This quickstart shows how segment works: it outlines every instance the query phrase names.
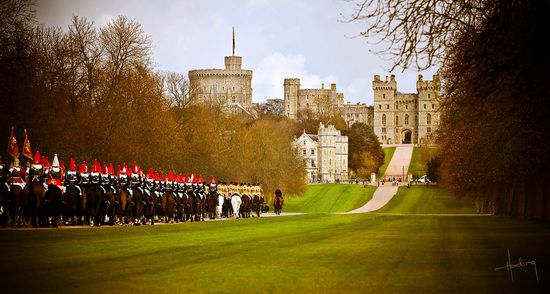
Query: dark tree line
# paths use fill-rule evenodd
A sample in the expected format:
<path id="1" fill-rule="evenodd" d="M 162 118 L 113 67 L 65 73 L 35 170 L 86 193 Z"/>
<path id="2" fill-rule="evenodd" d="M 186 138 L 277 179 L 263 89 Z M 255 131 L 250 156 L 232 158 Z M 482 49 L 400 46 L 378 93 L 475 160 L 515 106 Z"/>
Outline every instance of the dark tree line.
<path id="1" fill-rule="evenodd" d="M 37 25 L 34 20 L 33 1 L 0 1 L 0 128 L 7 143 L 12 125 L 22 148 L 23 130 L 27 128 L 33 152 L 37 150 L 51 158 L 55 152 L 67 163 L 71 157 L 80 162 L 96 159 L 115 164 L 130 163 L 137 160 L 144 170 L 150 167 L 166 172 L 172 169 L 184 173 L 214 175 L 220 180 L 262 183 L 267 193 L 272 194 L 276 188 L 283 188 L 288 193 L 301 194 L 305 188 L 305 170 L 291 148 L 292 135 L 287 131 L 295 126 L 285 119 L 269 118 L 256 119 L 223 114 L 218 106 L 194 105 L 189 104 L 189 83 L 184 75 L 172 72 L 159 72 L 154 69 L 150 39 L 142 30 L 140 24 L 120 15 L 101 28 L 85 18 L 74 16 L 68 28 L 45 27 Z M 6 149 L 0 151 L 5 163 L 9 163 Z"/>
<path id="2" fill-rule="evenodd" d="M 382 52 L 390 55 L 394 61 L 394 67 L 424 69 L 433 65 L 440 65 L 444 91 L 438 141 L 440 145 L 441 179 L 446 186 L 461 195 L 475 198 L 479 211 L 512 217 L 550 219 L 550 136 L 549 132 L 550 98 L 546 72 L 550 65 L 550 46 L 546 39 L 550 28 L 550 3 L 546 1 L 516 0 L 441 1 L 433 0 L 369 0 L 359 2 L 354 15 L 348 17 L 349 21 L 367 21 L 367 30 L 360 35 L 376 38 L 388 46 Z"/>

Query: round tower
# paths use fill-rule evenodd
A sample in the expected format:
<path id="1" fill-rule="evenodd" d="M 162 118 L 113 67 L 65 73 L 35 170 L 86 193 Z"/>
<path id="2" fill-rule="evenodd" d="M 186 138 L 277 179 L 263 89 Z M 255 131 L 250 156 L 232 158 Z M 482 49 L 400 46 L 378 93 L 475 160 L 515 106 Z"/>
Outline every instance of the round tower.
<path id="1" fill-rule="evenodd" d="M 297 114 L 298 110 L 298 100 L 300 85 L 300 79 L 296 78 L 285 78 L 284 81 L 284 97 L 285 113 L 289 118 L 296 119 Z"/>

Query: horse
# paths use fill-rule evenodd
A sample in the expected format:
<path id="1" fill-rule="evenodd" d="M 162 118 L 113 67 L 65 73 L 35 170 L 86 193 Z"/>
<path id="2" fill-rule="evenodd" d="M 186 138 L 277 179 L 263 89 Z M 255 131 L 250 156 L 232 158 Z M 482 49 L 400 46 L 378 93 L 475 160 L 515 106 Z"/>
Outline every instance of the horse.
<path id="1" fill-rule="evenodd" d="M 91 226 L 100 226 L 103 215 L 103 211 L 102 210 L 104 206 L 102 202 L 104 202 L 104 195 L 102 187 L 97 183 L 91 183 L 86 186 L 85 191 L 85 211 L 86 209 L 85 223 Z"/>
<path id="2" fill-rule="evenodd" d="M 67 184 L 66 187 L 65 196 L 64 194 L 65 200 L 65 205 L 63 215 L 65 225 L 75 225 L 79 222 L 82 215 L 82 196 L 81 190 L 79 186 L 74 184 Z"/>
<path id="3" fill-rule="evenodd" d="M 252 203 L 252 198 L 248 195 L 244 194 L 241 198 L 241 206 L 239 211 L 242 218 L 249 218 L 251 213 Z"/>
<path id="4" fill-rule="evenodd" d="M 224 199 L 223 195 L 219 194 L 218 193 L 217 198 L 216 215 L 221 218 L 222 216 L 222 210 L 224 203 Z"/>
<path id="5" fill-rule="evenodd" d="M 144 205 L 145 203 L 143 193 L 141 188 L 136 185 L 132 185 L 131 190 L 132 188 L 132 200 L 131 205 L 133 216 L 134 223 L 135 225 L 139 225 L 140 223 L 144 223 L 143 219 Z"/>
<path id="6" fill-rule="evenodd" d="M 164 221 L 164 222 L 169 223 L 167 222 L 173 223 L 175 219 L 176 208 L 178 207 L 178 211 L 180 206 L 183 207 L 181 200 L 176 198 L 180 198 L 175 196 L 173 191 L 170 189 L 166 189 L 162 196 L 162 209 L 164 213 L 163 217 Z"/>
<path id="7" fill-rule="evenodd" d="M 195 207 L 195 221 L 204 221 L 205 214 L 206 196 L 203 190 L 195 190 L 194 195 L 195 193 L 195 203 L 194 201 Z"/>
<path id="8" fill-rule="evenodd" d="M 8 225 L 9 211 L 8 206 L 9 190 L 9 186 L 7 182 L 7 177 L 6 179 L 5 174 L 2 173 L 2 170 L 0 170 L 1 175 L 0 176 L 0 226 L 4 227 Z"/>
<path id="9" fill-rule="evenodd" d="M 238 220 L 239 216 L 240 208 L 242 201 L 241 197 L 237 194 L 233 194 L 231 197 L 231 203 L 233 210 L 234 215 Z"/>
<path id="10" fill-rule="evenodd" d="M 195 212 L 196 204 L 195 206 L 196 198 L 195 194 L 190 187 L 187 187 L 185 193 L 185 203 L 184 207 L 185 215 L 185 219 L 193 221 L 194 220 Z"/>
<path id="11" fill-rule="evenodd" d="M 102 220 L 104 216 L 108 216 L 108 223 L 109 225 L 113 225 L 115 224 L 116 214 L 116 189 L 110 184 L 104 184 L 103 186 L 102 184 L 103 192 L 103 196 L 104 194 L 102 205 L 103 206 L 101 210 L 102 214 Z"/>
<path id="12" fill-rule="evenodd" d="M 21 195 L 22 197 L 18 200 L 16 198 L 16 205 L 23 208 L 28 207 L 28 212 L 30 216 L 30 222 L 33 227 L 43 226 L 47 226 L 47 215 L 45 199 L 45 185 L 42 177 L 35 177 L 29 180 L 31 181 L 25 187 L 25 191 Z M 21 213 L 25 216 L 27 214 L 24 212 Z M 25 201 L 28 201 L 26 206 Z"/>
<path id="13" fill-rule="evenodd" d="M 260 218 L 260 214 L 263 202 L 263 198 L 257 195 L 254 195 L 252 199 L 252 211 L 257 214 L 255 215 Z"/>
<path id="14" fill-rule="evenodd" d="M 46 221 L 45 225 L 47 226 L 51 224 L 52 227 L 58 227 L 58 220 L 60 220 L 62 209 L 63 211 L 64 203 L 63 193 L 62 188 L 54 184 L 50 184 L 46 190 L 44 199 L 45 199 L 43 208 L 45 211 Z M 51 216 L 51 223 L 47 221 Z"/>
<path id="15" fill-rule="evenodd" d="M 210 191 L 207 197 L 207 206 L 208 216 L 210 219 L 214 219 L 216 218 L 218 202 L 218 196 L 216 192 L 217 191 Z"/>
<path id="16" fill-rule="evenodd" d="M 151 225 L 154 225 L 155 216 L 155 212 L 157 207 L 157 197 L 154 190 L 145 188 L 147 189 L 144 189 L 144 199 L 145 203 L 144 210 L 144 216 L 146 224 L 149 220 L 151 221 Z"/>
<path id="17" fill-rule="evenodd" d="M 131 220 L 131 210 L 130 206 L 131 200 L 131 196 L 129 192 L 126 188 L 121 186 L 115 195 L 115 215 L 117 219 L 117 223 L 122 224 L 126 224 L 130 218 Z"/>
<path id="18" fill-rule="evenodd" d="M 275 192 L 275 197 L 276 195 L 274 202 L 274 210 L 275 214 L 280 215 L 284 203 L 284 199 L 282 195 L 282 193 L 278 188 Z"/>
<path id="19" fill-rule="evenodd" d="M 224 201 L 222 207 L 222 217 L 229 218 L 232 214 L 233 216 L 233 209 L 232 205 L 231 198 L 225 198 L 224 196 Z"/>

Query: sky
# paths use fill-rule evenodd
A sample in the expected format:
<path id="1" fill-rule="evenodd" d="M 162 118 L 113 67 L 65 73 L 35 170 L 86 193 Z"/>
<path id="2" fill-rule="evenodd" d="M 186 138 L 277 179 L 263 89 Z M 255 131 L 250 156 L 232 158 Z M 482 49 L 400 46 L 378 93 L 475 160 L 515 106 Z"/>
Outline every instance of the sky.
<path id="1" fill-rule="evenodd" d="M 155 69 L 173 71 L 187 75 L 188 70 L 201 69 L 224 68 L 224 56 L 232 55 L 232 27 L 235 29 L 236 44 L 235 55 L 242 56 L 242 68 L 253 70 L 252 86 L 254 103 L 263 102 L 267 99 L 283 98 L 283 83 L 285 78 L 301 78 L 301 88 L 320 88 L 323 82 L 327 88 L 332 83 L 337 83 L 337 92 L 344 93 L 344 102 L 373 104 L 372 79 L 377 74 L 383 78 L 390 75 L 391 62 L 382 56 L 371 54 L 373 40 L 354 36 L 366 28 L 366 24 L 361 22 L 346 23 L 342 20 L 354 11 L 354 3 L 343 0 L 157 0 L 40 0 L 36 8 L 37 21 L 46 26 L 59 26 L 66 31 L 73 15 L 84 17 L 94 22 L 97 27 L 105 26 L 120 14 L 140 23 L 143 31 L 151 40 Z M 430 81 L 437 68 L 421 72 L 399 69 L 395 72 L 398 91 L 405 93 L 416 93 L 416 82 L 420 73 Z"/>

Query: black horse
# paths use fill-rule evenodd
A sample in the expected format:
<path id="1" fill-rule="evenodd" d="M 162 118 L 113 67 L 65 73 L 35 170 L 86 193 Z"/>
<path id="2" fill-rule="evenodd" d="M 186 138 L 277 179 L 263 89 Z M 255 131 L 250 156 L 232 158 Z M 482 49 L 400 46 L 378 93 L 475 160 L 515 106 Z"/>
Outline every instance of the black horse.
<path id="1" fill-rule="evenodd" d="M 281 190 L 277 189 L 275 192 L 274 209 L 275 214 L 280 215 L 281 211 L 282 213 L 282 209 L 284 202 L 284 198 L 283 198 Z"/>
<path id="2" fill-rule="evenodd" d="M 211 190 L 207 196 L 207 200 L 206 204 L 207 208 L 208 216 L 210 219 L 215 219 L 216 217 L 216 208 L 218 205 L 218 195 L 216 191 L 215 190 Z"/>
<path id="3" fill-rule="evenodd" d="M 64 206 L 63 192 L 59 186 L 53 184 L 49 184 L 44 198 L 43 206 L 44 207 L 40 208 L 45 210 L 45 226 L 51 225 L 53 227 L 58 227 L 58 220 L 60 220 L 62 211 Z"/>
<path id="4" fill-rule="evenodd" d="M 100 226 L 101 224 L 104 213 L 103 209 L 104 205 L 104 195 L 102 187 L 99 183 L 90 183 L 85 186 L 85 193 L 84 191 L 85 199 L 85 211 L 86 211 L 84 224 L 88 224 L 92 226 Z"/>
<path id="5" fill-rule="evenodd" d="M 152 226 L 153 225 L 154 225 L 156 213 L 157 205 L 157 197 L 154 190 L 146 188 L 142 190 L 144 190 L 144 194 L 143 195 L 145 204 L 144 207 L 144 215 L 145 223 L 149 222 L 150 221 Z"/>
<path id="6" fill-rule="evenodd" d="M 67 184 L 65 194 L 65 206 L 63 216 L 63 220 L 65 225 L 75 225 L 79 224 L 83 215 L 82 199 L 82 195 L 80 187 L 74 184 Z"/>

